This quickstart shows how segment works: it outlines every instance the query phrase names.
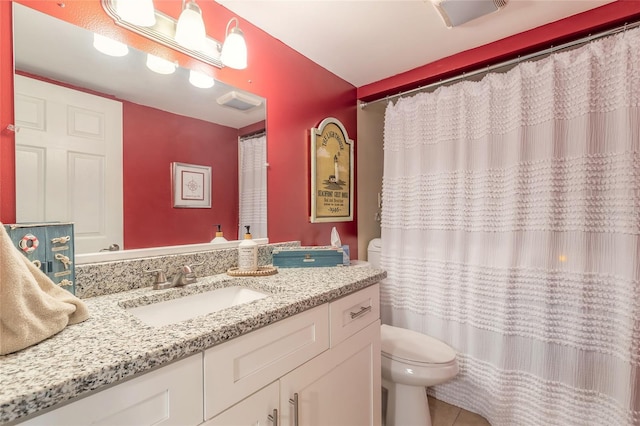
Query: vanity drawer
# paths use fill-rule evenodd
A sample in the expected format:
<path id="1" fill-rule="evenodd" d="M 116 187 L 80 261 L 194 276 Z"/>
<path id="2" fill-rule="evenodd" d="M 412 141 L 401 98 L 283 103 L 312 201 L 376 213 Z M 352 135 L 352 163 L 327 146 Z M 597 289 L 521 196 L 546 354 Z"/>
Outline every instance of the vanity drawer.
<path id="1" fill-rule="evenodd" d="M 379 284 L 375 284 L 357 292 L 331 302 L 329 307 L 330 311 L 330 331 L 331 347 L 335 346 L 357 332 L 380 318 L 380 307 Z"/>
<path id="2" fill-rule="evenodd" d="M 329 348 L 329 317 L 328 304 L 322 305 L 234 339 L 206 350 L 204 356 L 205 420 L 211 418 L 247 396 L 269 384 Z"/>
<path id="3" fill-rule="evenodd" d="M 196 354 L 123 382 L 70 403 L 61 407 L 32 418 L 19 424 L 33 426 L 63 426 L 86 425 L 104 426 L 123 425 L 197 425 L 202 423 L 203 402 L 202 385 L 202 354 Z"/>

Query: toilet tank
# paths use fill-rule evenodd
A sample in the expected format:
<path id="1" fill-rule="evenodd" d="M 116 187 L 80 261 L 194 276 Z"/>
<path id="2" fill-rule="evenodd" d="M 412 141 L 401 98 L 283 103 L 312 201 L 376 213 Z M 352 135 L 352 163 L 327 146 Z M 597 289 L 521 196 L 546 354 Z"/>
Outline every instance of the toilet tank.
<path id="1" fill-rule="evenodd" d="M 369 242 L 368 247 L 368 261 L 373 267 L 380 268 L 381 246 L 382 248 L 381 238 L 374 238 Z"/>

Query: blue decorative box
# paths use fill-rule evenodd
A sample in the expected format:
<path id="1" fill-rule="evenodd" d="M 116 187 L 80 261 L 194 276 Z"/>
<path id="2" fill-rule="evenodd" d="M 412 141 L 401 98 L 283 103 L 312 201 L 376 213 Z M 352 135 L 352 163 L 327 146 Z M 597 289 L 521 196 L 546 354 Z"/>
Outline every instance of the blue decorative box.
<path id="1" fill-rule="evenodd" d="M 307 247 L 277 247 L 273 249 L 273 266 L 283 268 L 329 267 L 339 266 L 343 266 L 343 249 L 329 246 L 311 246 Z"/>
<path id="2" fill-rule="evenodd" d="M 52 223 L 26 223 L 5 225 L 5 229 L 19 251 L 47 275 L 53 282 L 71 293 L 75 294 L 74 245 L 74 229 L 72 223 L 64 223 L 54 222 Z"/>

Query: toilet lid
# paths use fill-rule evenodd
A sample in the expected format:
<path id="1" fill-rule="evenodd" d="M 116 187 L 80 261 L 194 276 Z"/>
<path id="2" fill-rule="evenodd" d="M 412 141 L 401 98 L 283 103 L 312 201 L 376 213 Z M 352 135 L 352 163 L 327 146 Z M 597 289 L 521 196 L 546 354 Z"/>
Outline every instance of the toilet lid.
<path id="1" fill-rule="evenodd" d="M 430 336 L 411 330 L 382 324 L 381 327 L 381 341 L 382 353 L 389 358 L 395 359 L 412 363 L 439 364 L 449 363 L 455 360 L 456 356 L 456 352 L 449 346 L 443 342 Z"/>

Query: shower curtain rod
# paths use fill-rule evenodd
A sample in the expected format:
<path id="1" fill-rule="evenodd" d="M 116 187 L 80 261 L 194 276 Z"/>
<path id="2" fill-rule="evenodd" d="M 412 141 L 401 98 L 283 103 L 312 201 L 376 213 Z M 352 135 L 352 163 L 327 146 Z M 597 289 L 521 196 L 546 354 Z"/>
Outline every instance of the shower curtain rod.
<path id="1" fill-rule="evenodd" d="M 429 84 L 395 94 L 386 96 L 369 102 L 360 102 L 360 108 L 363 109 L 369 105 L 384 101 L 388 101 L 395 98 L 439 87 L 444 85 L 461 81 L 484 73 L 488 73 L 497 69 L 513 65 L 517 65 L 518 63 L 552 54 L 558 51 L 582 45 L 598 39 L 602 38 L 640 26 L 640 20 L 632 23 L 626 23 L 621 26 L 585 37 L 569 42 L 548 48 L 543 50 L 488 66 Z"/>
<path id="2" fill-rule="evenodd" d="M 266 135 L 266 130 L 261 130 L 256 132 L 247 134 L 248 135 L 244 135 L 239 138 L 241 142 L 242 141 L 248 139 L 256 138 L 261 136 Z"/>

